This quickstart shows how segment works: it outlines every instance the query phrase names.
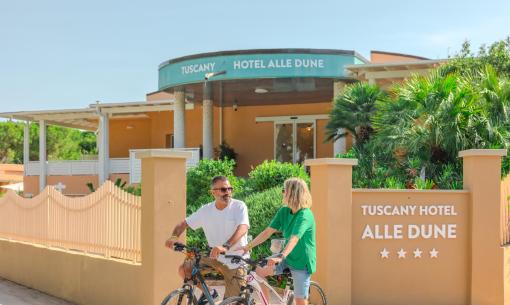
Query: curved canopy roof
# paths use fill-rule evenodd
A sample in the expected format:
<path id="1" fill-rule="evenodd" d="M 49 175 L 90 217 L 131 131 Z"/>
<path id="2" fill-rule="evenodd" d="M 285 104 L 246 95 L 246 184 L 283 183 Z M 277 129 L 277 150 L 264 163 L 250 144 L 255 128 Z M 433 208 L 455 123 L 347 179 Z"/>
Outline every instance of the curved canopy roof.
<path id="1" fill-rule="evenodd" d="M 332 78 L 337 79 L 350 78 L 343 67 L 350 65 L 367 63 L 368 61 L 354 51 L 315 49 L 257 49 L 255 50 L 243 50 L 206 53 L 182 57 L 163 62 L 159 67 L 159 90 L 163 90 L 180 85 L 201 83 L 205 81 L 278 78 Z"/>

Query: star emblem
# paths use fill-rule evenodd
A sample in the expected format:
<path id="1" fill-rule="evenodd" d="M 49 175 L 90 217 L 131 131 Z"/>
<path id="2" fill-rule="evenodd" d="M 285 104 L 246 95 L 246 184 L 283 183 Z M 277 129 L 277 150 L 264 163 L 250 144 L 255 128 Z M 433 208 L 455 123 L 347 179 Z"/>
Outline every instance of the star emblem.
<path id="1" fill-rule="evenodd" d="M 414 258 L 421 258 L 422 252 L 419 248 L 416 248 L 414 252 L 413 250 L 414 256 Z"/>
<path id="2" fill-rule="evenodd" d="M 429 251 L 431 259 L 432 258 L 438 258 L 438 255 L 439 251 L 438 251 L 434 248 L 430 251 Z"/>
<path id="3" fill-rule="evenodd" d="M 406 256 L 406 254 L 407 252 L 403 250 L 405 249 L 401 248 L 397 253 L 398 253 L 398 258 L 405 258 Z"/>
<path id="4" fill-rule="evenodd" d="M 381 258 L 387 258 L 385 259 L 389 258 L 389 253 L 391 252 L 387 251 L 387 249 L 385 248 L 380 252 Z"/>

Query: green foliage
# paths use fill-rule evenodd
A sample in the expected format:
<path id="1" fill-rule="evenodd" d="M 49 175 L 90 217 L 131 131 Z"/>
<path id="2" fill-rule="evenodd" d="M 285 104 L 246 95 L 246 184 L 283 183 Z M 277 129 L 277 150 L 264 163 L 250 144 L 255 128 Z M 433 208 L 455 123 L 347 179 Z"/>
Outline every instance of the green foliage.
<path id="1" fill-rule="evenodd" d="M 247 187 L 253 192 L 263 191 L 275 187 L 282 187 L 285 180 L 292 177 L 297 177 L 309 182 L 309 177 L 302 165 L 289 163 L 282 163 L 274 160 L 268 161 L 266 160 L 249 173 L 249 178 L 247 182 Z"/>
<path id="2" fill-rule="evenodd" d="M 23 124 L 7 121 L 9 122 L 0 122 L 0 163 L 18 163 L 18 164 L 23 162 Z"/>
<path id="3" fill-rule="evenodd" d="M 218 146 L 215 150 L 216 155 L 219 160 L 232 160 L 236 161 L 237 159 L 237 155 L 238 155 L 235 151 L 230 145 L 225 142 L 224 142 Z"/>
<path id="4" fill-rule="evenodd" d="M 92 182 L 87 182 L 86 185 L 90 193 L 91 193 L 95 192 L 95 188 Z"/>
<path id="5" fill-rule="evenodd" d="M 330 114 L 330 120 L 326 126 L 327 132 L 326 131 L 327 140 L 335 140 L 346 135 L 346 133 L 338 133 L 339 128 L 343 128 L 351 133 L 355 140 L 356 145 L 362 145 L 368 141 L 373 132 L 371 120 L 376 110 L 376 102 L 385 99 L 385 93 L 376 86 L 370 85 L 366 83 L 354 83 L 356 84 L 346 86 L 341 94 L 335 97 L 333 109 Z"/>
<path id="6" fill-rule="evenodd" d="M 356 143 L 351 151 L 337 157 L 358 159 L 358 166 L 353 168 L 353 186 L 368 188 L 389 187 L 462 189 L 462 168 L 458 155 L 461 150 L 477 148 L 495 148 L 510 149 L 510 37 L 488 47 L 482 46 L 477 54 L 471 51 L 469 43 L 464 44 L 461 52 L 454 58 L 427 76 L 413 76 L 403 83 L 395 85 L 389 94 L 367 99 L 368 84 L 363 90 L 360 84 L 355 92 L 353 86 L 347 87 L 345 93 L 336 98 L 327 135 L 332 140 L 336 128 L 344 127 L 358 139 L 361 125 L 371 127 L 368 140 Z M 505 176 L 510 170 L 510 158 L 505 157 L 502 163 L 502 175 Z M 374 101 L 376 107 L 372 107 L 368 100 Z"/>
<path id="7" fill-rule="evenodd" d="M 492 43 L 490 46 L 482 45 L 477 53 L 471 50 L 471 46 L 468 40 L 464 42 L 460 51 L 451 59 L 445 65 L 441 66 L 440 70 L 444 75 L 454 72 L 469 74 L 473 71 L 479 70 L 488 65 L 493 66 L 499 75 L 503 75 L 510 76 L 510 37 L 507 37 L 506 39 Z"/>
<path id="8" fill-rule="evenodd" d="M 117 178 L 114 183 L 115 186 L 118 187 L 128 193 L 137 196 L 141 196 L 142 187 L 141 183 L 135 186 L 136 185 L 127 185 L 127 181 L 123 181 L 121 178 Z M 96 191 L 95 187 L 94 187 L 93 183 L 89 182 L 86 185 L 90 193 L 92 193 Z"/>
<path id="9" fill-rule="evenodd" d="M 354 153 L 354 149 L 351 149 L 346 152 L 342 154 L 342 153 L 336 155 L 335 157 L 338 158 L 345 158 L 350 159 L 355 158 L 357 157 L 355 151 Z"/>
<path id="10" fill-rule="evenodd" d="M 254 193 L 246 197 L 244 200 L 247 205 L 249 211 L 250 225 L 251 225 L 249 233 L 254 238 L 266 228 L 268 227 L 275 214 L 282 205 L 282 197 L 281 186 L 277 186 L 260 192 Z M 252 257 L 261 257 L 270 255 L 271 253 L 269 249 L 270 245 L 270 241 L 269 240 L 253 249 L 252 253 Z"/>
<path id="11" fill-rule="evenodd" d="M 463 188 L 463 183 L 461 174 L 462 170 L 460 166 L 460 162 L 452 164 L 447 164 L 443 166 L 439 175 L 436 180 L 437 182 L 437 186 L 441 189 L 450 189 L 454 190 Z"/>
<path id="12" fill-rule="evenodd" d="M 419 177 L 416 177 L 414 185 L 416 189 L 425 190 L 433 189 L 435 185 L 434 183 L 435 182 L 430 179 L 423 179 Z"/>
<path id="13" fill-rule="evenodd" d="M 214 197 L 210 193 L 210 186 L 212 178 L 219 175 L 226 176 L 234 189 L 234 192 L 237 192 L 240 185 L 238 179 L 234 174 L 235 160 L 217 160 L 201 159 L 197 166 L 191 169 L 187 173 L 187 215 L 189 215 L 206 203 L 213 201 Z"/>
<path id="14" fill-rule="evenodd" d="M 399 177 L 388 177 L 384 182 L 384 188 L 393 189 L 405 189 L 406 187 L 405 183 L 399 179 L 401 178 Z"/>
<path id="15" fill-rule="evenodd" d="M 47 139 L 46 143 L 48 155 L 48 160 L 77 160 L 81 159 L 83 155 L 93 154 L 97 154 L 95 135 L 91 132 L 86 132 L 74 129 L 49 125 L 47 128 Z M 23 161 L 23 141 L 24 123 L 7 121 L 8 122 L 0 122 L 0 162 L 5 163 L 14 163 L 21 164 Z M 39 160 L 39 125 L 32 123 L 30 126 L 30 142 L 29 146 L 30 154 L 30 160 Z"/>

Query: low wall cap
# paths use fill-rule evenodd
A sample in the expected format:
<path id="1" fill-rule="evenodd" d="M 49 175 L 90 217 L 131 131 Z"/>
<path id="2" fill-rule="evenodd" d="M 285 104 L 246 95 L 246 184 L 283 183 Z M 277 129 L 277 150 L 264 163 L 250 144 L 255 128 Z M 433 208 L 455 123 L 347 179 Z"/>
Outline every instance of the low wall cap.
<path id="1" fill-rule="evenodd" d="M 358 160 L 356 159 L 342 158 L 321 158 L 317 159 L 309 159 L 305 160 L 304 165 L 307 166 L 328 165 L 348 165 L 353 166 L 358 164 Z"/>
<path id="2" fill-rule="evenodd" d="M 189 159 L 192 157 L 192 153 L 187 151 L 171 151 L 159 149 L 150 149 L 146 150 L 143 150 L 135 153 L 135 157 L 140 159 L 153 157 L 154 158 L 178 158 Z"/>
<path id="3" fill-rule="evenodd" d="M 502 157 L 507 155 L 507 150 L 505 149 L 471 149 L 467 150 L 464 150 L 459 152 L 459 157 L 463 157 L 482 156 L 486 156 L 488 157 L 493 156 L 497 156 Z"/>

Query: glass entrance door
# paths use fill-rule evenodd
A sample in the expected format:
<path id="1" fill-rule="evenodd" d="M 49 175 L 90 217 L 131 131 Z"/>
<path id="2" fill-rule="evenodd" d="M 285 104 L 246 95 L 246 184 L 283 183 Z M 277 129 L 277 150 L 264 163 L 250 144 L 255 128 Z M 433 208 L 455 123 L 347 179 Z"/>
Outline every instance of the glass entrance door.
<path id="1" fill-rule="evenodd" d="M 305 159 L 314 158 L 315 154 L 315 121 L 289 121 L 287 122 L 275 122 L 275 161 L 284 162 L 303 163 Z"/>

